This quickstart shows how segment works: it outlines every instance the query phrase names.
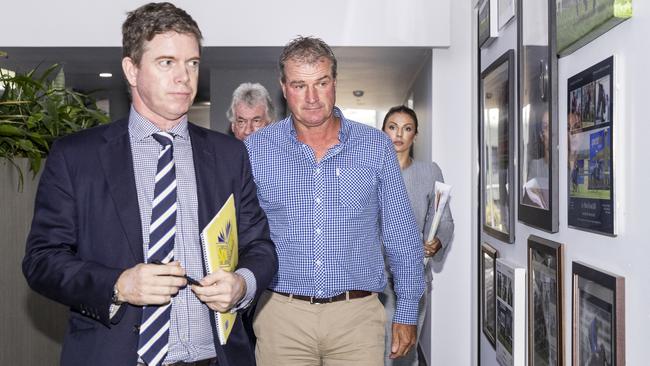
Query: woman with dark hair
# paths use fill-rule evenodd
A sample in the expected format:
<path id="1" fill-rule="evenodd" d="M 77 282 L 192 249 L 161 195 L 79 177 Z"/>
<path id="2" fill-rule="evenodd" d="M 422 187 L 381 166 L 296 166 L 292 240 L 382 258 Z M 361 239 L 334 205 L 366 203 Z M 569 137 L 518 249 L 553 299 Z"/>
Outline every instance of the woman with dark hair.
<path id="1" fill-rule="evenodd" d="M 444 253 L 453 235 L 454 225 L 449 205 L 445 206 L 437 232 L 433 240 L 425 243 L 424 239 L 428 234 L 436 209 L 435 181 L 444 182 L 441 170 L 435 162 L 427 161 L 418 161 L 413 159 L 413 145 L 418 132 L 418 122 L 416 114 L 412 109 L 405 106 L 397 106 L 390 109 L 384 119 L 382 129 L 391 139 L 395 148 L 410 202 L 423 240 L 424 254 L 426 259 L 425 276 L 428 285 L 420 302 L 419 317 L 417 328 L 419 337 L 429 302 L 432 277 L 429 258 L 439 261 L 444 257 Z M 418 365 L 418 354 L 415 346 L 405 357 L 395 359 L 391 358 L 392 349 L 391 328 L 392 319 L 395 311 L 396 298 L 393 285 L 393 279 L 387 262 L 387 271 L 388 283 L 384 292 L 380 297 L 385 307 L 387 317 L 385 365 Z"/>

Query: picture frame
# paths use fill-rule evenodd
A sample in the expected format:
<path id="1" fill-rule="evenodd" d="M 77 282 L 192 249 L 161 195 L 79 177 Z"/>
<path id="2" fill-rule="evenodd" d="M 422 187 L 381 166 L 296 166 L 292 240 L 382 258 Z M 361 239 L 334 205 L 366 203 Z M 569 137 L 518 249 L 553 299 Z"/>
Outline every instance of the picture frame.
<path id="1" fill-rule="evenodd" d="M 518 0 L 517 6 L 518 44 L 517 61 L 518 71 L 518 170 L 519 182 L 517 196 L 519 221 L 533 227 L 553 233 L 558 231 L 559 224 L 558 215 L 558 155 L 557 151 L 558 139 L 557 97 L 558 93 L 555 24 L 555 10 L 556 0 Z"/>
<path id="2" fill-rule="evenodd" d="M 481 302 L 482 328 L 483 332 L 492 345 L 495 346 L 496 337 L 495 282 L 495 276 L 496 260 L 498 256 L 497 250 L 488 244 L 483 242 L 481 249 Z"/>
<path id="3" fill-rule="evenodd" d="M 481 147 L 480 156 L 481 218 L 484 231 L 490 235 L 505 242 L 513 243 L 515 239 L 514 198 L 514 156 L 515 152 L 514 141 L 514 109 L 514 50 L 508 50 L 482 72 L 480 83 L 480 141 Z"/>
<path id="4" fill-rule="evenodd" d="M 614 92 L 614 57 L 612 56 L 570 77 L 567 81 L 567 133 L 568 137 L 567 182 L 567 214 L 569 227 L 610 236 L 616 236 L 615 174 L 614 153 L 614 100 L 616 96 Z"/>
<path id="5" fill-rule="evenodd" d="M 516 0 L 498 0 L 498 29 L 500 30 L 504 28 L 510 21 L 510 20 L 514 18 L 516 13 Z"/>
<path id="6" fill-rule="evenodd" d="M 518 266 L 507 260 L 498 257 L 496 263 L 496 356 L 498 363 L 502 366 L 526 366 L 526 269 Z"/>
<path id="7" fill-rule="evenodd" d="M 497 12 L 497 0 L 479 0 L 478 5 L 478 47 L 483 48 L 489 46 L 498 35 Z"/>
<path id="8" fill-rule="evenodd" d="M 563 244 L 539 237 L 531 234 L 528 239 L 528 360 L 528 366 L 565 366 L 564 360 L 563 300 Z"/>
<path id="9" fill-rule="evenodd" d="M 574 365 L 601 365 L 620 366 L 625 365 L 625 278 L 579 262 L 572 262 L 572 360 Z"/>
<path id="10" fill-rule="evenodd" d="M 556 14 L 557 24 L 556 30 L 558 55 L 561 57 L 572 53 L 624 21 L 632 17 L 632 0 L 606 0 L 578 1 L 570 1 L 564 0 L 558 2 Z"/>

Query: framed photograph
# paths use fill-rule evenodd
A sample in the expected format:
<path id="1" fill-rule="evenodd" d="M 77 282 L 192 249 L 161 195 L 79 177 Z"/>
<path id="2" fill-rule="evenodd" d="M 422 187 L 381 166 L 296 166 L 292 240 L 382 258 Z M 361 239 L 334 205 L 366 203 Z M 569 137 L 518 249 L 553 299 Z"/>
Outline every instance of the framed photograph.
<path id="1" fill-rule="evenodd" d="M 480 107 L 481 167 L 481 204 L 483 229 L 490 235 L 503 241 L 510 243 L 514 242 L 514 186 L 514 50 L 509 50 L 492 63 L 481 75 L 480 89 L 481 93 Z"/>
<path id="2" fill-rule="evenodd" d="M 519 155 L 518 162 L 519 173 L 518 202 L 518 217 L 523 223 L 549 232 L 558 232 L 558 158 L 557 149 L 558 139 L 557 96 L 557 60 L 555 48 L 555 10 L 556 0 L 518 0 L 517 8 L 518 14 L 518 59 Z"/>
<path id="3" fill-rule="evenodd" d="M 575 75 L 568 79 L 567 107 L 568 149 L 568 188 L 567 203 L 569 227 L 580 229 L 612 236 L 616 234 L 615 227 L 613 138 L 614 62 L 613 56 Z"/>
<path id="4" fill-rule="evenodd" d="M 479 0 L 478 9 L 478 44 L 479 48 L 487 47 L 498 35 L 497 12 L 497 0 Z"/>
<path id="5" fill-rule="evenodd" d="M 507 25 L 510 20 L 514 18 L 515 14 L 515 0 L 498 0 L 498 29 L 500 30 Z"/>
<path id="6" fill-rule="evenodd" d="M 558 0 L 556 13 L 557 25 L 557 43 L 558 55 L 563 56 L 570 54 L 622 22 L 632 16 L 632 0 L 592 0 L 588 1 L 572 0 Z"/>
<path id="7" fill-rule="evenodd" d="M 481 253 L 481 298 L 482 320 L 482 328 L 483 332 L 493 346 L 495 345 L 496 333 L 495 287 L 495 273 L 496 259 L 498 255 L 497 250 L 488 244 L 483 243 Z"/>
<path id="8" fill-rule="evenodd" d="M 496 356 L 498 363 L 502 366 L 526 366 L 526 335 L 525 331 L 526 301 L 526 269 L 519 267 L 504 259 L 497 259 L 496 268 L 496 306 L 497 310 L 496 327 Z"/>
<path id="9" fill-rule="evenodd" d="M 572 269 L 572 305 L 573 309 L 572 330 L 572 355 L 573 365 L 596 365 L 619 366 L 625 365 L 625 313 L 624 292 L 625 283 L 623 277 L 594 268 L 579 262 L 573 262 Z"/>
<path id="10" fill-rule="evenodd" d="M 528 239 L 528 269 L 529 273 L 528 290 L 528 366 L 564 366 L 563 315 L 563 287 L 562 283 L 563 273 L 563 245 L 531 234 Z"/>

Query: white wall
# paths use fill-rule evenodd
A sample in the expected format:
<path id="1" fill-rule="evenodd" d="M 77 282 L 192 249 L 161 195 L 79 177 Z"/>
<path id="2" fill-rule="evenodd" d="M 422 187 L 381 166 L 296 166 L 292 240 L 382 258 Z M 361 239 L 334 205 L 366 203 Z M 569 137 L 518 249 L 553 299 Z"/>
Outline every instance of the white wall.
<path id="1" fill-rule="evenodd" d="M 432 366 L 453 366 L 476 365 L 476 280 L 475 264 L 476 230 L 474 203 L 476 188 L 473 169 L 475 144 L 473 135 L 474 115 L 476 95 L 472 76 L 475 70 L 472 42 L 474 17 L 469 0 L 452 2 L 450 10 L 451 34 L 449 49 L 434 49 L 432 55 L 432 75 L 431 158 L 438 163 L 442 170 L 446 181 L 453 186 L 451 203 L 455 224 L 455 235 L 443 267 L 434 272 L 431 312 L 432 316 Z"/>
<path id="2" fill-rule="evenodd" d="M 206 46 L 282 46 L 298 34 L 320 36 L 333 46 L 446 46 L 449 42 L 449 20 L 448 15 L 450 0 L 404 0 L 400 1 L 382 0 L 333 0 L 317 3 L 294 0 L 268 1 L 225 1 L 175 0 L 175 4 L 193 16 L 202 29 Z M 121 46 L 120 28 L 126 13 L 147 1 L 116 0 L 110 1 L 79 1 L 71 0 L 49 1 L 26 0 L 22 1 L 4 1 L 1 6 L 3 17 L 3 29 L 16 30 L 11 32 L 0 32 L 0 45 L 5 47 L 50 46 Z"/>
<path id="3" fill-rule="evenodd" d="M 516 243 L 505 244 L 486 235 L 482 237 L 499 250 L 499 256 L 508 258 L 521 266 L 526 267 L 526 253 L 527 239 L 530 234 L 538 235 L 564 244 L 564 351 L 566 365 L 571 365 L 571 261 L 580 261 L 625 277 L 626 283 L 626 325 L 625 339 L 627 365 L 647 365 L 650 354 L 647 331 L 650 327 L 650 283 L 649 248 L 647 214 L 650 204 L 650 196 L 645 193 L 650 183 L 650 171 L 646 168 L 648 164 L 647 142 L 650 135 L 650 125 L 647 121 L 648 111 L 648 59 L 650 55 L 647 38 L 650 33 L 650 4 L 646 1 L 634 1 L 634 13 L 633 17 L 572 54 L 559 60 L 559 219 L 559 233 L 549 234 L 529 227 L 521 223 L 516 223 Z M 616 214 L 618 221 L 618 236 L 613 238 L 572 229 L 567 227 L 567 102 L 567 78 L 615 54 L 615 78 L 617 82 L 614 93 L 614 147 Z M 489 49 L 482 54 L 484 68 L 507 48 L 516 48 L 516 23 L 513 22 Z M 494 350 L 481 332 L 481 365 L 490 366 L 497 365 Z"/>

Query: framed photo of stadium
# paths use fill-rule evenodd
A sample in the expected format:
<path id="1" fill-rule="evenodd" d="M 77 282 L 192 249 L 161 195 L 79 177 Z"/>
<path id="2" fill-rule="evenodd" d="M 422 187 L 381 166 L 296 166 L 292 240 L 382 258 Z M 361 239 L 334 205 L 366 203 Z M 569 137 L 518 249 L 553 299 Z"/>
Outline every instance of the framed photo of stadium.
<path id="1" fill-rule="evenodd" d="M 632 0 L 557 0 L 557 28 L 556 30 L 558 55 L 563 56 L 570 54 L 632 16 Z"/>

